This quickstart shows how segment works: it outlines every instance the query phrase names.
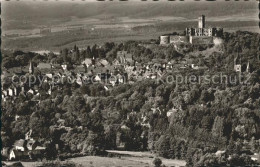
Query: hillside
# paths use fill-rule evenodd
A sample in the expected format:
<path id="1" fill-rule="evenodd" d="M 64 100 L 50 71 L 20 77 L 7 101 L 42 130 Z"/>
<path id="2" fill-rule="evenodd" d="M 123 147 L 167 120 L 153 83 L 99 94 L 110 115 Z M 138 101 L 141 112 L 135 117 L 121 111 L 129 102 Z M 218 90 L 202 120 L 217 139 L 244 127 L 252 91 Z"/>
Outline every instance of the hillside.
<path id="1" fill-rule="evenodd" d="M 260 34 L 240 31 L 234 33 L 224 33 L 222 45 L 215 48 L 211 45 L 204 45 L 180 44 L 177 51 L 174 46 L 162 46 L 154 44 L 147 46 L 137 41 L 130 41 L 118 44 L 112 43 L 106 43 L 100 47 L 95 46 L 80 51 L 77 47 L 61 49 L 59 56 L 52 53 L 44 56 L 31 52 L 27 53 L 19 51 L 2 52 L 5 56 L 2 63 L 6 74 L 24 69 L 19 66 L 27 67 L 31 59 L 34 63 L 43 62 L 56 62 L 60 64 L 67 63 L 72 70 L 74 65 L 88 58 L 96 57 L 105 59 L 111 63 L 115 61 L 118 51 L 125 50 L 133 55 L 133 58 L 141 64 L 150 64 L 154 59 L 157 64 L 161 60 L 174 63 L 174 68 L 166 73 L 158 71 L 158 79 L 136 78 L 129 78 L 129 82 L 105 89 L 103 83 L 81 85 L 77 83 L 70 84 L 65 82 L 51 89 L 51 94 L 46 93 L 51 87 L 46 83 L 36 83 L 32 86 L 38 93 L 22 93 L 12 98 L 6 98 L 2 103 L 2 135 L 3 147 L 12 147 L 13 142 L 23 138 L 31 128 L 33 137 L 37 138 L 42 144 L 49 148 L 45 156 L 52 158 L 57 156 L 66 158 L 75 156 L 92 155 L 108 155 L 104 150 L 121 149 L 129 151 L 151 151 L 165 158 L 186 160 L 187 166 L 238 165 L 246 165 L 257 164 L 249 158 L 260 151 L 260 117 L 259 113 L 260 99 L 260 68 L 259 46 Z M 242 73 L 234 72 L 234 57 L 239 53 L 241 57 Z M 202 68 L 197 69 L 189 68 L 181 68 L 188 64 L 196 64 Z M 3 79 L 3 89 L 9 88 L 10 84 L 7 77 Z M 58 153 L 53 145 L 58 143 L 61 147 Z M 251 68 L 246 72 L 248 61 Z M 70 76 L 76 75 L 74 70 Z"/>

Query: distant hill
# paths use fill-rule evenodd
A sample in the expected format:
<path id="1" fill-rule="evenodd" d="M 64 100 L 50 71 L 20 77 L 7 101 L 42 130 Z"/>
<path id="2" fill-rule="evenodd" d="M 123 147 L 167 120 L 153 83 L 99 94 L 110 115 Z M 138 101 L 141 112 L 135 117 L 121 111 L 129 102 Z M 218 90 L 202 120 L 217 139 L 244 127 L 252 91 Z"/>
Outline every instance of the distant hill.
<path id="1" fill-rule="evenodd" d="M 49 20 L 65 19 L 66 20 L 73 16 L 81 18 L 89 17 L 98 18 L 122 17 L 125 16 L 133 18 L 151 18 L 163 16 L 183 17 L 189 19 L 194 19 L 203 14 L 209 17 L 215 17 L 226 16 L 227 18 L 235 16 L 238 17 L 249 17 L 257 19 L 258 16 L 257 1 L 237 2 L 227 2 L 223 1 L 211 2 L 198 2 L 193 1 L 177 2 L 144 2 L 140 1 L 120 2 L 60 2 L 32 1 L 28 2 L 14 1 L 4 1 L 2 4 L 2 10 L 3 20 L 8 22 L 23 21 L 33 22 L 35 24 Z M 10 23 L 8 28 L 13 28 Z"/>

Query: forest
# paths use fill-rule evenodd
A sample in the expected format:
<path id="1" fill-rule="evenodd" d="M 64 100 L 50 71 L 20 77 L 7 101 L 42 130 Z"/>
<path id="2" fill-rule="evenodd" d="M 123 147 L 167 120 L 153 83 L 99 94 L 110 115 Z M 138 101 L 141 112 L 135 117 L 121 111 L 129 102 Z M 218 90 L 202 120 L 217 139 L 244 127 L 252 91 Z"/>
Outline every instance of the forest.
<path id="1" fill-rule="evenodd" d="M 14 141 L 23 137 L 31 129 L 40 142 L 49 145 L 58 143 L 62 146 L 58 153 L 50 149 L 46 153 L 46 157 L 62 156 L 67 157 L 77 154 L 96 155 L 105 154 L 105 149 L 117 149 L 117 137 L 120 133 L 120 139 L 125 145 L 124 150 L 130 150 L 141 151 L 148 150 L 167 158 L 185 159 L 188 166 L 204 166 L 229 165 L 237 166 L 252 165 L 258 163 L 251 160 L 250 155 L 260 152 L 260 59 L 259 54 L 260 34 L 240 31 L 234 33 L 224 33 L 224 43 L 221 48 L 223 52 L 216 52 L 201 61 L 210 70 L 193 70 L 189 69 L 177 72 L 173 71 L 164 75 L 195 75 L 199 76 L 207 75 L 211 76 L 221 73 L 235 76 L 239 74 L 222 67 L 229 66 L 232 70 L 234 57 L 238 50 L 244 63 L 250 61 L 252 69 L 250 73 L 242 73 L 244 84 L 238 83 L 206 84 L 196 82 L 179 84 L 163 82 L 157 82 L 151 79 L 147 79 L 130 84 L 123 84 L 106 91 L 101 84 L 84 85 L 70 84 L 61 85 L 61 89 L 53 90 L 51 95 L 46 94 L 46 85 L 39 86 L 40 98 L 40 103 L 36 103 L 30 95 L 25 96 L 21 94 L 16 98 L 2 101 L 2 141 L 3 147 L 10 147 Z M 111 64 L 116 57 L 116 51 L 125 50 L 133 54 L 135 60 L 142 63 L 148 62 L 152 59 L 180 60 L 192 53 L 211 48 L 212 46 L 199 47 L 188 44 L 180 47 L 178 51 L 172 46 L 165 47 L 157 46 L 148 48 L 132 40 L 122 44 L 106 43 L 101 47 L 95 45 L 81 51 L 76 45 L 71 53 L 69 48 L 62 49 L 59 55 L 51 54 L 44 56 L 37 54 L 18 51 L 4 53 L 2 64 L 5 69 L 10 69 L 17 66 L 26 66 L 31 59 L 34 63 L 43 62 L 48 62 L 78 64 L 84 59 L 93 57 L 107 59 Z M 64 120 L 64 126 L 72 129 L 68 131 L 63 128 L 57 128 L 60 119 Z M 220 150 L 225 152 L 221 154 L 215 154 Z M 19 119 L 15 119 L 16 115 L 20 115 Z M 168 116 L 169 111 L 173 114 Z M 204 54 L 199 57 L 203 58 Z"/>

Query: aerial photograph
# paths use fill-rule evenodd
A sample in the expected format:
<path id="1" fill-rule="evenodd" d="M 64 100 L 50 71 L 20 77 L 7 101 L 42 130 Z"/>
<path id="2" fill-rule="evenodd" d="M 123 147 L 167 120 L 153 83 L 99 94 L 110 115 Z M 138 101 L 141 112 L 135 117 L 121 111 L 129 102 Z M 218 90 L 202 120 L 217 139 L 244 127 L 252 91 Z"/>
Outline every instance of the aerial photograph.
<path id="1" fill-rule="evenodd" d="M 1 2 L 1 166 L 6 167 L 213 167 L 260 166 L 260 2 L 256 0 L 239 1 L 217 0 L 184 0 L 40 0 L 10 0 Z"/>

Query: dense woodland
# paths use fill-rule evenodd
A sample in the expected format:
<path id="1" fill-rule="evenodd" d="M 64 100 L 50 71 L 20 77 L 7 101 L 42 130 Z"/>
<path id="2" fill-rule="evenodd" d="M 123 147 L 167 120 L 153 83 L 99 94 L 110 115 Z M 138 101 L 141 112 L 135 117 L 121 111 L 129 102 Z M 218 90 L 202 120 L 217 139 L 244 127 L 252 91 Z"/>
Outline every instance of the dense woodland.
<path id="1" fill-rule="evenodd" d="M 221 47 L 222 52 L 213 52 L 210 56 L 200 55 L 198 59 L 202 59 L 201 63 L 209 68 L 209 70 L 193 70 L 189 69 L 177 72 L 168 73 L 167 75 L 212 75 L 220 73 L 238 75 L 232 71 L 234 55 L 239 51 L 242 56 L 242 62 L 250 61 L 252 72 L 248 73 L 242 73 L 245 84 L 237 83 L 210 84 L 188 83 L 179 84 L 163 82 L 164 77 L 160 83 L 150 79 L 139 81 L 133 84 L 125 84 L 119 85 L 108 91 L 104 90 L 102 84 L 97 84 L 80 86 L 76 84 L 71 85 L 67 84 L 62 85 L 63 90 L 53 90 L 52 95 L 45 95 L 46 86 L 39 87 L 41 95 L 39 105 L 32 100 L 33 96 L 25 96 L 21 95 L 15 99 L 2 102 L 2 131 L 6 133 L 2 134 L 3 147 L 11 146 L 15 140 L 22 138 L 32 128 L 33 135 L 38 137 L 42 143 L 53 144 L 58 143 L 62 145 L 60 152 L 55 153 L 50 148 L 45 155 L 51 157 L 75 153 L 89 154 L 94 155 L 103 153 L 105 149 L 116 149 L 117 132 L 121 133 L 121 141 L 125 143 L 125 150 L 149 150 L 167 158 L 185 159 L 188 166 L 236 165 L 240 166 L 254 164 L 249 155 L 260 151 L 260 67 L 259 53 L 260 39 L 260 34 L 239 31 L 235 33 L 224 33 L 224 43 Z M 181 60 L 190 54 L 212 48 L 211 46 L 180 45 L 178 51 L 172 46 L 164 47 L 160 46 L 146 47 L 134 41 L 130 41 L 122 44 L 106 43 L 101 47 L 96 45 L 80 51 L 76 46 L 72 48 L 73 52 L 66 48 L 62 50 L 60 55 L 51 54 L 43 56 L 33 53 L 24 53 L 20 51 L 4 53 L 2 63 L 6 70 L 18 66 L 26 66 L 32 58 L 33 63 L 44 62 L 79 64 L 86 58 L 106 58 L 111 64 L 116 57 L 116 52 L 120 50 L 126 50 L 133 54 L 135 60 L 142 63 L 148 62 L 152 59 Z M 73 129 L 69 131 L 56 128 L 57 122 L 60 118 L 65 120 L 65 126 Z M 144 115 L 151 127 L 142 126 Z M 219 150 L 227 150 L 220 157 L 214 153 Z M 15 122 L 14 115 L 20 115 L 19 119 Z M 167 117 L 168 111 L 174 111 L 171 116 Z M 160 111 L 153 112 L 157 107 Z M 117 128 L 123 126 L 127 128 Z"/>

